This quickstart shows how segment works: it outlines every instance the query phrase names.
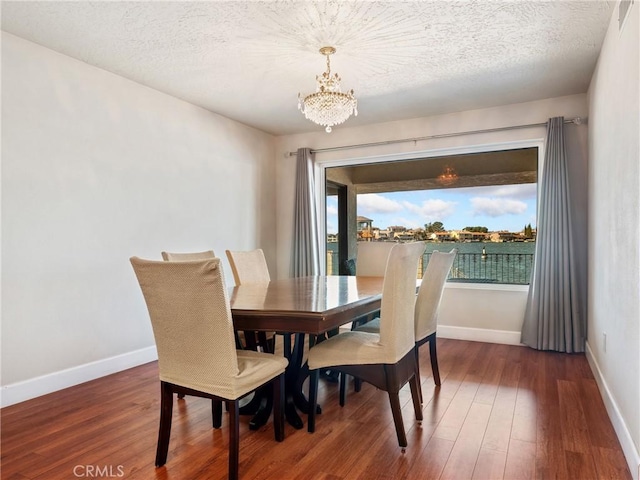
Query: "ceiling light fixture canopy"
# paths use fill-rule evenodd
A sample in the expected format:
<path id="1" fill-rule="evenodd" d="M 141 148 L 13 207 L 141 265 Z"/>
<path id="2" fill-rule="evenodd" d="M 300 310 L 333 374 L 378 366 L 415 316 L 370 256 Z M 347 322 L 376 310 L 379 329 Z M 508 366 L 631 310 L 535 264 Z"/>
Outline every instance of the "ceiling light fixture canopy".
<path id="1" fill-rule="evenodd" d="M 330 56 L 336 52 L 336 48 L 329 46 L 320 48 L 319 52 L 326 56 L 327 70 L 322 74 L 316 76 L 317 86 L 316 92 L 303 97 L 299 92 L 298 97 L 298 109 L 302 111 L 306 118 L 317 124 L 324 126 L 327 133 L 332 132 L 332 126 L 340 124 L 347 120 L 352 115 L 357 116 L 357 101 L 352 90 L 346 93 L 341 93 L 340 83 L 341 79 L 337 73 L 331 75 L 330 64 Z"/>

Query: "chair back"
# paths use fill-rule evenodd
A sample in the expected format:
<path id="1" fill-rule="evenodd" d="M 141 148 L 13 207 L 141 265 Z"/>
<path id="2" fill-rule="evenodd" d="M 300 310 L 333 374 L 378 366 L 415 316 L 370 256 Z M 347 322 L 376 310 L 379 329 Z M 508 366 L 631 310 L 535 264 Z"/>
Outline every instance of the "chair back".
<path id="1" fill-rule="evenodd" d="M 384 350 L 384 363 L 396 363 L 409 351 L 414 348 L 415 342 L 414 309 L 415 305 L 418 262 L 425 249 L 425 242 L 411 242 L 413 243 L 396 244 L 390 252 L 384 277 L 380 316 L 380 344 Z"/>
<path id="2" fill-rule="evenodd" d="M 357 242 L 356 275 L 361 276 L 384 276 L 390 252 L 394 246 L 399 244 L 393 242 L 375 241 L 370 242 Z"/>
<path id="3" fill-rule="evenodd" d="M 202 252 L 186 253 L 181 253 L 161 252 L 163 260 L 168 261 L 185 261 L 202 260 L 211 258 L 215 258 L 215 253 L 211 250 Z"/>
<path id="4" fill-rule="evenodd" d="M 438 314 L 441 300 L 448 275 L 458 251 L 457 249 L 453 249 L 448 253 L 440 252 L 436 250 L 431 254 L 429 262 L 423 274 L 423 278 L 418 293 L 415 306 L 415 335 L 416 341 L 422 340 L 436 331 Z"/>
<path id="5" fill-rule="evenodd" d="M 133 256 L 130 260 L 141 288 L 149 313 L 158 353 L 160 380 L 233 399 L 233 377 L 239 373 L 232 318 L 228 295 L 223 276 L 219 258 L 197 261 L 175 262 L 144 260 Z"/>
<path id="6" fill-rule="evenodd" d="M 247 251 L 232 251 L 226 250 L 226 254 L 231 267 L 236 285 L 247 284 L 262 284 L 270 282 L 270 275 L 264 254 L 262 249 Z"/>

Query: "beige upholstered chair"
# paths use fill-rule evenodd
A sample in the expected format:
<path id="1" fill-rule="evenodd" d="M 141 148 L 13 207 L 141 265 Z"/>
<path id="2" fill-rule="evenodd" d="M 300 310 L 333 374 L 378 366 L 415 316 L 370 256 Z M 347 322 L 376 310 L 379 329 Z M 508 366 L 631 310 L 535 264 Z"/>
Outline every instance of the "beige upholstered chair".
<path id="1" fill-rule="evenodd" d="M 161 252 L 163 260 L 168 261 L 185 261 L 202 260 L 211 258 L 215 258 L 215 254 L 212 250 L 208 250 L 208 251 L 188 253 L 181 253 Z"/>
<path id="2" fill-rule="evenodd" d="M 356 276 L 373 276 L 380 277 L 384 276 L 388 258 L 391 250 L 397 243 L 393 242 L 377 241 L 368 242 L 362 241 L 357 243 L 356 272 Z M 372 320 L 380 312 L 375 312 L 367 316 L 355 320 L 352 324 L 352 329 L 367 322 Z M 359 384 L 357 388 L 359 391 Z"/>
<path id="3" fill-rule="evenodd" d="M 375 241 L 370 242 L 357 242 L 356 275 L 361 276 L 384 276 L 388 257 L 391 250 L 397 243 L 393 242 Z"/>
<path id="4" fill-rule="evenodd" d="M 384 276 L 388 258 L 391 250 L 397 244 L 396 242 L 376 241 L 361 241 L 357 243 L 357 251 L 355 269 L 355 274 L 359 276 L 373 276 L 380 277 Z M 352 323 L 351 328 L 352 330 L 375 319 L 381 313 L 378 311 L 356 319 Z M 341 390 L 340 401 L 343 406 L 346 396 L 345 390 L 346 380 L 346 375 L 342 375 L 340 379 Z M 361 381 L 356 378 L 354 382 L 354 388 L 357 393 L 361 390 Z"/>
<path id="5" fill-rule="evenodd" d="M 270 276 L 267 263 L 262 248 L 248 251 L 234 251 L 226 250 L 226 255 L 230 264 L 236 285 L 247 284 L 262 284 L 270 282 Z M 258 332 L 258 339 L 257 344 L 263 347 L 267 351 L 273 352 L 275 347 L 274 332 Z M 249 346 L 253 348 L 254 344 Z"/>
<path id="6" fill-rule="evenodd" d="M 161 402 L 160 425 L 155 464 L 160 467 L 166 463 L 169 444 L 174 393 L 178 392 L 219 401 L 212 403 L 214 409 L 221 408 L 221 400 L 226 403 L 229 414 L 229 478 L 236 479 L 238 475 L 239 435 L 239 399 L 269 382 L 273 382 L 275 439 L 281 441 L 284 437 L 283 397 L 284 393 L 284 372 L 288 362 L 285 358 L 259 352 L 236 349 L 229 299 L 219 259 L 180 262 L 150 261 L 132 257 L 131 261 L 148 308 L 158 352 L 159 373 L 161 384 Z M 215 420 L 221 417 L 214 412 L 214 428 L 220 427 Z"/>
<path id="7" fill-rule="evenodd" d="M 310 372 L 309 389 L 309 400 L 310 404 L 308 426 L 310 432 L 315 431 L 315 420 L 319 369 L 330 368 L 355 376 L 379 388 L 388 392 L 399 444 L 404 449 L 407 444 L 398 395 L 400 389 L 409 381 L 411 390 L 416 418 L 421 422 L 422 416 L 419 394 L 414 350 L 415 342 L 414 315 L 415 293 L 418 261 L 425 248 L 423 241 L 396 245 L 392 248 L 385 271 L 381 305 L 380 333 L 352 331 L 341 333 L 322 342 L 310 349 L 308 359 Z"/>
<path id="8" fill-rule="evenodd" d="M 203 252 L 171 253 L 173 252 L 160 252 L 162 259 L 166 262 L 189 262 L 195 260 L 206 260 L 210 258 L 215 258 L 216 254 L 211 250 L 207 250 Z M 218 409 L 218 405 L 215 405 L 216 400 L 213 400 L 214 404 L 213 406 L 214 412 L 220 412 L 220 418 L 214 421 L 218 423 L 222 422 L 222 410 Z M 241 345 L 241 341 L 240 337 L 236 336 L 236 345 Z M 184 398 L 184 393 L 178 393 L 178 398 Z M 238 335 L 237 331 L 235 335 Z"/>
<path id="9" fill-rule="evenodd" d="M 209 251 L 198 252 L 176 253 L 162 251 L 161 254 L 164 261 L 188 261 L 203 260 L 212 258 L 216 258 L 213 250 L 207 250 Z M 236 331 L 236 344 L 239 349 L 245 344 L 244 334 L 241 332 Z M 179 393 L 178 398 L 182 398 L 185 396 L 180 394 Z"/>
<path id="10" fill-rule="evenodd" d="M 458 251 L 457 249 L 453 249 L 448 253 L 433 251 L 423 277 L 416 301 L 415 312 L 416 357 L 418 360 L 418 347 L 429 341 L 431 364 L 435 385 L 441 384 L 437 360 L 436 343 L 436 337 L 437 321 L 442 297 L 446 281 Z"/>
<path id="11" fill-rule="evenodd" d="M 248 251 L 234 251 L 226 250 L 226 254 L 228 259 L 237 285 L 244 284 L 268 283 L 270 280 L 270 276 L 264 253 L 262 249 L 257 249 Z"/>
<path id="12" fill-rule="evenodd" d="M 446 281 L 458 251 L 457 249 L 453 249 L 448 253 L 436 251 L 432 252 L 429 262 L 424 272 L 415 305 L 415 340 L 416 360 L 418 360 L 418 347 L 429 341 L 431 364 L 435 385 L 441 384 L 437 360 L 436 341 L 437 320 L 441 301 Z M 376 319 L 360 327 L 356 330 L 367 332 L 378 332 L 380 327 L 380 319 Z"/>

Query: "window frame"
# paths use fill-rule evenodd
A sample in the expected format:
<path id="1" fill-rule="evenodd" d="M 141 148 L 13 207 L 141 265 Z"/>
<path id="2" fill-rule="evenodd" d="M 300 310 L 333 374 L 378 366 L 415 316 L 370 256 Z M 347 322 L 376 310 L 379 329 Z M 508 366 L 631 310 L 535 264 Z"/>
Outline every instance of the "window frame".
<path id="1" fill-rule="evenodd" d="M 534 147 L 538 149 L 538 179 L 540 179 L 544 164 L 544 138 L 536 138 L 535 139 L 521 140 L 454 147 L 388 154 L 341 158 L 337 159 L 321 159 L 321 152 L 316 154 L 315 164 L 316 204 L 318 208 L 318 225 L 320 258 L 326 258 L 327 251 L 326 246 L 326 169 L 334 167 L 401 161 L 478 153 L 485 153 Z M 468 289 L 519 290 L 528 291 L 529 285 L 492 284 L 489 288 L 486 284 L 467 283 L 463 286 Z M 320 262 L 320 271 L 322 275 L 326 275 L 326 262 Z M 536 203 L 536 216 L 539 209 L 540 199 L 537 194 Z"/>

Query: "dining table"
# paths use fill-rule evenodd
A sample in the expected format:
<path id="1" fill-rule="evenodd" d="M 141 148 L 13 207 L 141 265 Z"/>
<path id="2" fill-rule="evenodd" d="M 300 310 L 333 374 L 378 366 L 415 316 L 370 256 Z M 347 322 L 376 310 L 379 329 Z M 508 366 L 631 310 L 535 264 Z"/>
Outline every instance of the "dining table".
<path id="1" fill-rule="evenodd" d="M 379 311 L 382 297 L 383 277 L 342 276 L 338 275 L 317 275 L 311 276 L 283 278 L 272 280 L 267 283 L 238 285 L 230 289 L 230 305 L 235 329 L 247 332 L 275 332 L 284 338 L 284 353 L 289 362 L 285 372 L 285 415 L 288 423 L 298 429 L 304 427 L 298 411 L 308 413 L 309 404 L 302 390 L 303 383 L 308 375 L 308 366 L 303 362 L 305 337 L 309 336 L 311 346 L 329 332 L 333 332 L 356 319 Z M 271 407 L 262 407 L 250 421 L 250 428 L 255 429 L 267 422 Z"/>

